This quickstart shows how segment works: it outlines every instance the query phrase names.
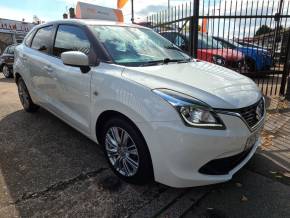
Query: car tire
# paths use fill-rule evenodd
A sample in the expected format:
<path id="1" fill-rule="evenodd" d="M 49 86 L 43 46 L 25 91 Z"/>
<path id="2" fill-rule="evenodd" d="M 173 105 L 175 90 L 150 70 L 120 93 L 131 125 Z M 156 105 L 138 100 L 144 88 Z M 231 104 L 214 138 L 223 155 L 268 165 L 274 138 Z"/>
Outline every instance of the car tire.
<path id="1" fill-rule="evenodd" d="M 252 73 L 256 72 L 256 64 L 254 60 L 250 59 L 246 59 L 245 63 L 245 67 L 247 71 L 248 72 Z"/>
<path id="2" fill-rule="evenodd" d="M 5 77 L 6 78 L 12 78 L 13 76 L 13 74 L 7 65 L 3 65 L 2 70 L 3 74 Z"/>
<path id="3" fill-rule="evenodd" d="M 143 137 L 140 132 L 135 125 L 126 119 L 119 117 L 114 117 L 106 122 L 102 129 L 101 136 L 101 142 L 103 146 L 104 152 L 110 166 L 116 175 L 122 179 L 129 183 L 142 185 L 151 182 L 153 179 L 153 172 L 152 163 L 149 151 L 146 143 Z"/>
<path id="4" fill-rule="evenodd" d="M 23 79 L 20 77 L 17 81 L 18 92 L 21 103 L 25 111 L 28 112 L 32 113 L 37 111 L 39 108 L 39 106 L 33 103 L 32 99 L 31 98 L 28 90 Z"/>

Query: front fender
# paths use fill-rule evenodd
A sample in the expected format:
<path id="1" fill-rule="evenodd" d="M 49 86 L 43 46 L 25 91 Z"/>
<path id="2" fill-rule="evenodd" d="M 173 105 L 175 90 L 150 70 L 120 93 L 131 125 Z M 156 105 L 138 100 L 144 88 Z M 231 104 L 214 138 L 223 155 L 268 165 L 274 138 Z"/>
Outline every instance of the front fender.
<path id="1" fill-rule="evenodd" d="M 91 129 L 92 137 L 95 137 L 95 126 L 100 115 L 106 111 L 115 111 L 124 115 L 134 122 L 138 127 L 138 123 L 151 122 L 173 121 L 180 120 L 180 117 L 174 108 L 159 96 L 146 87 L 133 81 L 128 80 L 121 76 L 119 72 L 112 74 L 108 71 L 105 73 L 93 73 L 91 85 L 91 115 L 92 113 L 91 122 Z"/>

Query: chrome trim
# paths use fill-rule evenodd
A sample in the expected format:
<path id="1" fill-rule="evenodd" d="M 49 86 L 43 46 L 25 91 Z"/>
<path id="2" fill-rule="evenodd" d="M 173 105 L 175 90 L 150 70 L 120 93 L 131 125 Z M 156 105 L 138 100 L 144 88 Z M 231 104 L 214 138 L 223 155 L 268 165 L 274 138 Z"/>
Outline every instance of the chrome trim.
<path id="1" fill-rule="evenodd" d="M 216 114 L 217 113 L 228 115 L 239 117 L 246 125 L 251 132 L 253 132 L 260 127 L 263 122 L 264 122 L 266 115 L 266 110 L 265 99 L 263 96 L 262 98 L 264 105 L 264 113 L 262 118 L 252 127 L 249 126 L 247 122 L 240 113 L 228 111 L 221 110 L 219 109 L 215 110 Z"/>

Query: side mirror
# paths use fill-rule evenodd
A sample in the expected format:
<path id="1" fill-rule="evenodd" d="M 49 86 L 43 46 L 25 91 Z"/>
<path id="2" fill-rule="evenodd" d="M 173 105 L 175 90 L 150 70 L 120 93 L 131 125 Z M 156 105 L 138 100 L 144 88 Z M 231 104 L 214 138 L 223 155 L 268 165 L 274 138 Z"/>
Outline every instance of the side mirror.
<path id="1" fill-rule="evenodd" d="M 80 67 L 82 73 L 86 73 L 90 70 L 89 63 L 89 59 L 87 55 L 81 52 L 77 51 L 67 51 L 69 52 L 64 52 L 61 54 L 61 58 L 64 64 L 70 66 L 76 67 Z"/>

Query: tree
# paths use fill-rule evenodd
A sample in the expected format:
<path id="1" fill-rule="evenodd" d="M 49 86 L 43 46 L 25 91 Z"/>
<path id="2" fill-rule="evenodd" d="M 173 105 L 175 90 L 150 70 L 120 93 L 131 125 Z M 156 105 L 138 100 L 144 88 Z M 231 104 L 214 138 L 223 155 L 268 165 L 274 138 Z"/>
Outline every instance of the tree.
<path id="1" fill-rule="evenodd" d="M 259 27 L 255 34 L 255 36 L 257 36 L 272 32 L 274 30 L 267 25 L 261 25 L 263 26 Z"/>

